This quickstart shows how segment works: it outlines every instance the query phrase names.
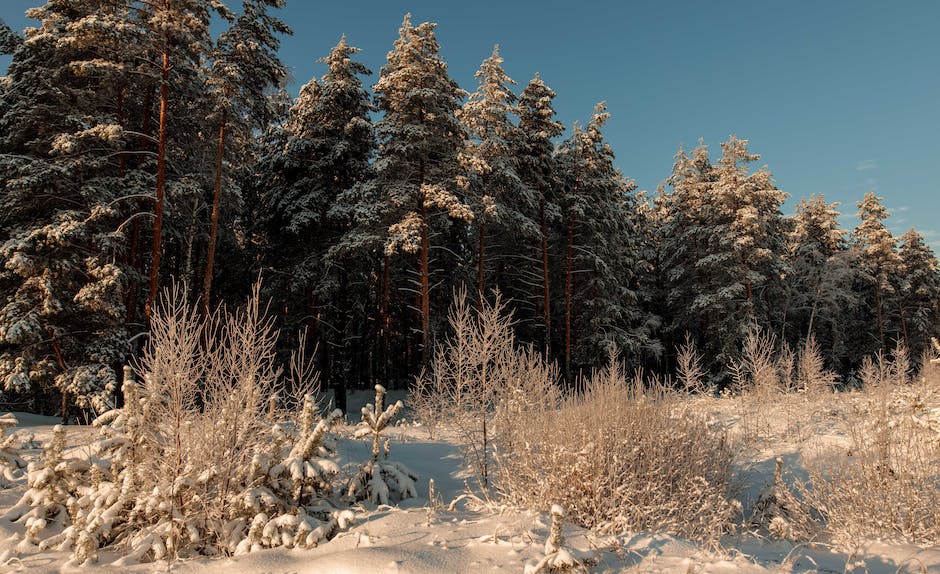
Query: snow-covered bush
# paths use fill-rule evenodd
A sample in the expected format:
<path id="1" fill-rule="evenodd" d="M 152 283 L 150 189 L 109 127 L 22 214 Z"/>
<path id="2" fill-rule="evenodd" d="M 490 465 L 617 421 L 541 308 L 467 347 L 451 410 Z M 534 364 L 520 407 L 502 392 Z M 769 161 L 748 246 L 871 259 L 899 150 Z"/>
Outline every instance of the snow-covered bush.
<path id="1" fill-rule="evenodd" d="M 436 354 L 430 370 L 418 379 L 413 395 L 419 420 L 430 426 L 445 426 L 456 432 L 465 450 L 469 467 L 478 477 L 483 486 L 487 486 L 490 480 L 493 451 L 497 442 L 512 443 L 515 426 L 526 422 L 518 416 L 521 411 L 533 408 L 555 408 L 560 395 L 555 384 L 558 378 L 556 369 L 548 364 L 531 348 L 517 348 L 513 333 L 513 320 L 497 292 L 492 303 L 484 300 L 479 310 L 472 310 L 465 291 L 459 291 L 449 316 L 452 333 Z"/>
<path id="2" fill-rule="evenodd" d="M 375 403 L 365 405 L 361 411 L 362 419 L 355 433 L 356 438 L 362 438 L 371 435 L 372 441 L 371 459 L 362 465 L 347 487 L 347 496 L 355 500 L 367 500 L 379 504 L 389 504 L 390 500 L 400 500 L 417 497 L 416 486 L 417 475 L 401 462 L 389 459 L 389 441 L 385 439 L 383 452 L 382 432 L 403 408 L 403 403 L 399 401 L 384 408 L 385 388 L 380 385 L 375 385 Z"/>
<path id="3" fill-rule="evenodd" d="M 545 556 L 537 562 L 527 563 L 524 569 L 524 574 L 531 574 L 563 572 L 586 572 L 587 570 L 583 564 L 574 558 L 570 550 L 564 546 L 563 525 L 565 514 L 564 508 L 557 504 L 553 504 L 550 510 L 552 521 L 550 530 L 545 545 Z"/>
<path id="4" fill-rule="evenodd" d="M 74 511 L 74 503 L 87 484 L 91 465 L 88 461 L 73 457 L 66 457 L 64 453 L 66 433 L 65 427 L 57 424 L 53 430 L 53 437 L 45 449 L 45 455 L 40 462 L 31 462 L 27 468 L 27 490 L 16 504 L 3 516 L 4 520 L 23 523 L 25 527 L 25 540 L 32 544 L 39 544 L 48 527 L 52 531 L 67 527 L 71 522 L 70 514 Z"/>
<path id="5" fill-rule="evenodd" d="M 27 467 L 26 463 L 21 456 L 17 443 L 17 436 L 10 430 L 15 429 L 18 422 L 13 413 L 8 413 L 0 416 L 0 488 L 5 488 L 11 485 L 16 479 L 19 472 Z"/>
<path id="6" fill-rule="evenodd" d="M 731 528 L 739 506 L 731 497 L 732 454 L 726 435 L 709 430 L 705 421 L 674 401 L 675 396 L 661 390 L 649 392 L 635 381 L 628 382 L 615 361 L 585 383 L 583 390 L 565 398 L 558 409 L 537 408 L 520 413 L 512 445 L 499 444 L 498 488 L 509 501 L 530 508 L 544 508 L 547 501 L 558 501 L 575 523 L 604 532 L 663 531 L 712 544 Z"/>
<path id="7" fill-rule="evenodd" d="M 851 442 L 849 449 L 832 449 L 806 461 L 809 481 L 797 484 L 798 491 L 810 511 L 819 516 L 822 524 L 838 542 L 851 547 L 867 539 L 934 545 L 940 543 L 940 440 L 940 410 L 934 406 L 940 403 L 940 378 L 930 374 L 913 383 L 909 382 L 907 357 L 903 352 L 896 352 L 892 360 L 879 356 L 863 365 L 862 379 L 870 385 L 849 396 L 856 405 L 849 421 Z"/>
<path id="8" fill-rule="evenodd" d="M 42 546 L 73 550 L 73 563 L 94 562 L 98 548 L 109 546 L 122 554 L 121 564 L 191 555 L 235 554 L 272 546 L 307 547 L 319 544 L 352 523 L 352 513 L 333 504 L 332 481 L 338 471 L 328 435 L 340 412 L 320 419 L 312 395 L 307 396 L 298 414 L 270 409 L 269 398 L 283 386 L 282 375 L 273 358 L 277 333 L 258 307 L 257 292 L 244 309 L 234 313 L 222 310 L 206 318 L 192 308 L 179 288 L 167 294 L 153 316 L 150 341 L 137 368 L 140 382 L 125 368 L 124 407 L 107 412 L 94 422 L 102 431 L 86 460 L 61 459 L 62 432 L 58 431 L 41 468 L 30 470 L 30 488 L 20 505 L 27 509 L 27 536 L 34 540 L 50 518 L 60 522 L 65 529 L 42 542 Z"/>

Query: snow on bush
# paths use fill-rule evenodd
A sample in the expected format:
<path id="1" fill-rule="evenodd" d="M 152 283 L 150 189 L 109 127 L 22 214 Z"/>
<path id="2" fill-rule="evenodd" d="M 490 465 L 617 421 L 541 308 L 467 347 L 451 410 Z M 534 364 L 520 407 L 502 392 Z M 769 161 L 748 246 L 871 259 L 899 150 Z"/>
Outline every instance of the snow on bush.
<path id="1" fill-rule="evenodd" d="M 715 545 L 723 533 L 730 531 L 741 506 L 731 498 L 732 451 L 724 434 L 709 430 L 704 420 L 687 410 L 663 389 L 646 390 L 640 380 L 628 381 L 614 360 L 609 366 L 586 382 L 582 390 L 565 398 L 558 409 L 535 409 L 519 413 L 513 432 L 499 444 L 499 490 L 511 501 L 530 508 L 543 508 L 546 501 L 558 501 L 567 511 L 567 515 L 578 524 L 604 532 L 662 531 Z"/>
<path id="2" fill-rule="evenodd" d="M 853 547 L 862 541 L 872 539 L 896 542 L 933 545 L 940 543 L 940 410 L 929 407 L 940 402 L 940 377 L 927 366 L 921 379 L 911 384 L 909 377 L 909 362 L 902 348 L 890 359 L 880 355 L 873 360 L 866 360 L 861 373 L 864 389 L 849 396 L 855 399 L 854 412 L 849 421 L 851 442 L 850 449 L 830 450 L 806 461 L 810 480 L 797 483 L 797 490 L 811 513 L 816 516 L 837 542 Z"/>
<path id="3" fill-rule="evenodd" d="M 370 460 L 362 465 L 347 487 L 347 496 L 355 500 L 369 500 L 374 503 L 388 505 L 392 499 L 398 501 L 417 496 L 415 480 L 419 477 L 401 462 L 389 459 L 389 441 L 385 439 L 383 452 L 382 432 L 403 408 L 403 403 L 399 401 L 384 408 L 385 388 L 380 385 L 375 385 L 375 403 L 365 405 L 361 410 L 362 419 L 355 433 L 356 439 L 372 435 L 372 448 Z"/>
<path id="4" fill-rule="evenodd" d="M 72 549 L 74 564 L 95 562 L 99 548 L 109 546 L 122 554 L 119 565 L 191 555 L 237 554 L 271 546 L 308 547 L 316 545 L 351 525 L 353 514 L 335 506 L 331 483 L 338 471 L 328 432 L 341 415 L 337 411 L 320 419 L 311 394 L 306 397 L 298 415 L 270 410 L 269 400 L 284 383 L 274 360 L 276 332 L 258 307 L 257 291 L 244 310 L 236 312 L 221 310 L 207 318 L 197 315 L 179 288 L 167 294 L 153 317 L 150 342 L 136 370 L 142 379 L 138 383 L 130 369 L 125 369 L 124 407 L 107 412 L 94 422 L 102 431 L 86 459 L 63 459 L 64 432 L 58 426 L 43 463 L 29 468 L 29 490 L 7 516 L 13 520 L 26 520 L 26 538 L 39 543 L 40 532 L 53 520 L 65 529 L 41 541 L 40 548 Z"/>
<path id="5" fill-rule="evenodd" d="M 18 422 L 13 413 L 8 413 L 0 416 L 0 488 L 10 487 L 17 478 L 20 471 L 26 468 L 26 463 L 21 456 L 17 443 L 17 436 L 10 430 L 15 428 Z"/>

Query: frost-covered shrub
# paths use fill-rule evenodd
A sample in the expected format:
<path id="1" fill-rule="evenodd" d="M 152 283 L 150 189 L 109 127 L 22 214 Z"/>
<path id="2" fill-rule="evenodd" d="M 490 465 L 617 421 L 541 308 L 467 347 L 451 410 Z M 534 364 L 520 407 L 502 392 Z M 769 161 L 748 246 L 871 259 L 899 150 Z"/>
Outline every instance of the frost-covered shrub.
<path id="1" fill-rule="evenodd" d="M 524 574 L 554 573 L 559 572 L 586 572 L 587 570 L 583 564 L 574 558 L 570 550 L 564 546 L 563 525 L 565 511 L 559 504 L 553 504 L 550 510 L 552 521 L 549 533 L 544 548 L 545 556 L 537 562 L 527 563 L 524 569 Z"/>
<path id="2" fill-rule="evenodd" d="M 940 408 L 935 407 L 940 401 L 940 379 L 927 376 L 912 384 L 908 382 L 906 355 L 896 352 L 893 361 L 880 357 L 865 363 L 862 379 L 872 385 L 853 395 L 855 408 L 850 420 L 851 445 L 849 449 L 833 449 L 806 461 L 809 481 L 797 484 L 798 491 L 809 509 L 838 542 L 851 546 L 867 539 L 873 539 L 931 545 L 940 544 Z"/>
<path id="3" fill-rule="evenodd" d="M 549 365 L 531 348 L 517 348 L 513 332 L 513 320 L 497 292 L 492 303 L 484 300 L 480 309 L 473 311 L 464 290 L 457 294 L 449 316 L 452 334 L 436 353 L 430 370 L 419 378 L 413 394 L 417 417 L 428 426 L 445 426 L 456 433 L 465 450 L 469 469 L 478 476 L 483 486 L 488 486 L 494 445 L 500 441 L 511 443 L 515 425 L 525 423 L 518 415 L 523 410 L 534 408 L 555 408 L 559 395 L 555 382 L 558 378 L 557 368 Z"/>
<path id="4" fill-rule="evenodd" d="M 533 508 L 543 508 L 547 501 L 556 501 L 565 508 L 569 517 L 577 524 L 607 532 L 663 531 L 712 544 L 731 528 L 739 506 L 731 497 L 732 453 L 724 434 L 709 430 L 704 420 L 682 407 L 667 393 L 646 391 L 640 384 L 628 382 L 614 361 L 610 366 L 587 381 L 582 391 L 565 398 L 558 409 L 535 409 L 522 413 L 511 445 L 499 444 L 499 489 L 510 502 Z"/>
<path id="5" fill-rule="evenodd" d="M 37 539 L 39 519 L 55 518 L 65 529 L 42 542 L 42 546 L 73 550 L 73 563 L 94 562 L 100 547 L 111 547 L 123 555 L 120 564 L 197 555 L 235 554 L 272 546 L 307 547 L 322 543 L 353 522 L 351 512 L 339 509 L 333 501 L 332 481 L 339 469 L 334 460 L 329 434 L 340 413 L 319 418 L 313 397 L 308 395 L 298 413 L 270 410 L 269 399 L 282 385 L 281 371 L 274 363 L 276 333 L 257 305 L 257 294 L 241 312 L 221 311 L 205 319 L 189 306 L 178 288 L 166 296 L 153 316 L 150 343 L 136 369 L 141 381 L 125 368 L 124 407 L 107 412 L 94 421 L 102 433 L 79 466 L 62 461 L 59 431 L 42 467 L 30 472 L 30 488 L 22 503 L 29 509 L 27 535 Z"/>
<path id="6" fill-rule="evenodd" d="M 17 436 L 10 430 L 15 428 L 18 422 L 13 413 L 8 413 L 0 416 L 0 488 L 5 488 L 11 485 L 16 479 L 20 471 L 26 468 L 26 463 L 21 456 L 17 443 Z"/>
<path id="7" fill-rule="evenodd" d="M 347 496 L 355 500 L 367 500 L 379 504 L 389 504 L 390 500 L 402 500 L 417 496 L 415 480 L 419 477 L 401 462 L 389 459 L 389 442 L 385 440 L 383 453 L 382 432 L 397 415 L 403 407 L 403 403 L 399 401 L 384 408 L 385 388 L 380 385 L 375 385 L 375 403 L 364 406 L 361 411 L 362 419 L 355 433 L 356 439 L 372 435 L 372 448 L 370 460 L 362 465 L 347 487 Z"/>

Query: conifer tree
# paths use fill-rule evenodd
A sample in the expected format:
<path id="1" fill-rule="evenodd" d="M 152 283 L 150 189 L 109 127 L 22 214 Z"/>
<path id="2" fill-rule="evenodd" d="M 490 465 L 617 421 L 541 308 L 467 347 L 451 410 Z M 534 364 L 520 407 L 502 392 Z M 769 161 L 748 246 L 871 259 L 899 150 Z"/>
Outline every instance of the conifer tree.
<path id="1" fill-rule="evenodd" d="M 333 352 L 343 347 L 340 341 L 362 341 L 370 297 L 367 285 L 371 268 L 355 242 L 353 224 L 357 215 L 354 189 L 371 175 L 370 161 L 375 149 L 374 131 L 369 116 L 373 105 L 359 77 L 371 73 L 364 65 L 352 59 L 359 49 L 349 45 L 344 36 L 327 57 L 320 60 L 329 69 L 319 82 L 315 78 L 303 86 L 276 138 L 264 202 L 267 207 L 266 226 L 269 244 L 265 257 L 267 265 L 287 273 L 272 278 L 271 285 L 274 296 L 292 311 L 285 324 L 295 327 L 302 316 L 319 350 L 321 370 L 327 382 L 334 378 L 338 384 L 345 377 L 332 372 Z M 351 355 L 341 355 L 335 358 L 348 368 L 354 361 Z M 342 391 L 337 392 L 337 404 L 341 409 Z M 287 244 L 301 247 L 288 250 L 282 248 Z"/>
<path id="2" fill-rule="evenodd" d="M 532 275 L 538 279 L 531 282 L 538 287 L 535 299 L 540 300 L 541 318 L 543 333 L 543 349 L 546 357 L 550 356 L 551 328 L 551 284 L 549 254 L 549 240 L 550 224 L 559 218 L 559 210 L 556 200 L 561 174 L 554 152 L 553 140 L 563 133 L 563 125 L 554 119 L 555 113 L 552 102 L 556 95 L 536 74 L 520 95 L 518 106 L 519 121 L 513 146 L 513 153 L 518 163 L 518 172 L 524 186 L 529 189 L 528 195 L 533 196 L 537 202 L 539 231 L 536 248 L 532 250 L 540 263 L 540 272 Z"/>
<path id="3" fill-rule="evenodd" d="M 639 308 L 637 294 L 637 270 L 640 266 L 640 239 L 635 226 L 635 184 L 623 177 L 613 164 L 614 154 L 600 131 L 609 117 L 604 103 L 596 105 L 594 115 L 585 129 L 575 125 L 574 133 L 562 146 L 559 153 L 568 178 L 559 202 L 563 210 L 566 228 L 565 257 L 564 349 L 566 379 L 573 382 L 574 366 L 596 367 L 613 352 L 620 351 L 632 359 L 649 352 L 655 352 L 656 346 L 649 336 L 648 326 Z"/>
<path id="4" fill-rule="evenodd" d="M 265 128 L 276 116 L 275 104 L 270 93 L 284 82 L 287 72 L 276 53 L 280 44 L 278 34 L 291 34 L 288 26 L 268 13 L 269 8 L 284 7 L 284 0 L 244 0 L 242 12 L 231 27 L 218 38 L 211 76 L 217 102 L 218 139 L 211 210 L 210 228 L 203 284 L 202 301 L 203 309 L 209 312 L 223 184 L 228 179 L 222 171 L 227 149 L 236 148 L 240 153 L 233 156 L 240 164 L 245 158 L 246 142 L 253 137 L 253 131 Z M 230 130 L 235 139 L 234 146 L 227 142 Z"/>
<path id="5" fill-rule="evenodd" d="M 873 325 L 876 329 L 872 338 L 876 343 L 876 347 L 868 349 L 874 351 L 886 349 L 886 313 L 891 307 L 884 303 L 895 294 L 893 280 L 898 271 L 899 259 L 896 250 L 896 243 L 883 221 L 890 215 L 882 204 L 883 198 L 877 197 L 872 190 L 866 194 L 862 200 L 857 203 L 859 223 L 852 233 L 852 240 L 859 253 L 860 270 L 862 274 L 862 295 L 865 309 L 869 309 L 874 313 Z M 869 346 L 862 341 L 864 348 Z"/>
<path id="6" fill-rule="evenodd" d="M 374 178 L 365 194 L 382 198 L 389 223 L 385 251 L 388 256 L 401 252 L 418 255 L 418 299 L 421 364 L 428 362 L 432 342 L 431 275 L 432 271 L 431 238 L 434 233 L 445 233 L 454 224 L 472 220 L 473 214 L 462 198 L 457 185 L 457 176 L 460 172 L 458 156 L 467 134 L 455 115 L 465 94 L 449 75 L 434 34 L 435 24 L 426 22 L 414 27 L 407 14 L 393 48 L 374 88 L 377 109 L 385 115 L 376 125 L 379 145 Z M 457 241 L 461 234 L 451 231 Z"/>
<path id="7" fill-rule="evenodd" d="M 912 228 L 899 238 L 898 252 L 899 260 L 899 277 L 898 310 L 905 343 L 912 357 L 919 357 L 930 348 L 930 338 L 936 335 L 940 320 L 940 272 L 934 252 L 924 241 L 923 237 Z"/>
<path id="8" fill-rule="evenodd" d="M 99 410 L 106 407 L 117 382 L 114 368 L 128 352 L 123 296 L 127 278 L 123 257 L 122 221 L 127 200 L 140 192 L 140 174 L 127 168 L 125 112 L 133 51 L 126 47 L 136 38 L 134 28 L 126 26 L 131 9 L 127 2 L 52 1 L 27 13 L 41 24 L 29 30 L 27 40 L 16 49 L 0 107 L 0 205 L 0 274 L 5 303 L 0 313 L 0 377 L 7 392 L 33 389 L 41 402 L 50 396 L 39 391 L 58 390 L 64 420 L 68 420 L 68 403 Z"/>
<path id="9" fill-rule="evenodd" d="M 512 120 L 516 97 L 510 87 L 516 83 L 503 71 L 499 49 L 496 45 L 491 56 L 484 60 L 476 76 L 479 80 L 479 85 L 458 114 L 470 137 L 462 157 L 467 173 L 466 185 L 469 204 L 476 214 L 473 226 L 476 232 L 477 301 L 480 308 L 486 292 L 494 287 L 515 300 L 514 288 L 519 284 L 509 280 L 517 266 L 513 252 L 518 244 L 530 241 L 539 231 L 531 216 L 535 211 L 536 197 L 531 189 L 523 184 L 518 172 L 518 161 L 512 152 L 512 142 L 518 140 L 517 129 Z"/>
<path id="10" fill-rule="evenodd" d="M 838 367 L 847 350 L 846 316 L 854 314 L 857 302 L 852 290 L 856 274 L 849 263 L 854 254 L 847 250 L 845 231 L 838 223 L 838 203 L 827 203 L 823 196 L 815 195 L 798 203 L 788 240 L 787 261 L 789 267 L 787 277 L 788 295 L 786 325 L 790 330 L 789 342 L 795 345 L 805 345 L 811 338 L 819 347 L 831 367 Z"/>

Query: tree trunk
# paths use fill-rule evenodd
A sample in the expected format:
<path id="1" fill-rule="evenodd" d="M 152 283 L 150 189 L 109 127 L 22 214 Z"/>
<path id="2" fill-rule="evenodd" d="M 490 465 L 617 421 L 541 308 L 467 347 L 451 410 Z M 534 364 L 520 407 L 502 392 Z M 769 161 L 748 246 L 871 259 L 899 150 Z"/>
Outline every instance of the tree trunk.
<path id="1" fill-rule="evenodd" d="M 429 243 L 426 201 L 421 190 L 425 180 L 425 162 L 422 157 L 419 168 L 419 192 L 421 227 L 420 270 L 421 322 L 421 339 L 422 343 L 421 362 L 422 367 L 427 364 L 429 356 L 429 317 L 430 313 L 429 294 Z"/>
<path id="2" fill-rule="evenodd" d="M 156 202 L 154 213 L 152 252 L 149 292 L 145 311 L 148 318 L 152 316 L 153 309 L 159 288 L 159 281 L 160 261 L 162 249 L 161 240 L 164 205 L 165 185 L 167 122 L 169 82 L 169 36 L 165 33 L 162 64 L 159 130 L 157 157 Z"/>
<path id="3" fill-rule="evenodd" d="M 214 261 L 216 248 L 219 212 L 222 182 L 223 159 L 226 133 L 226 113 L 223 109 L 219 131 L 214 188 L 211 214 L 210 233 L 203 289 L 202 306 L 204 315 L 208 316 L 210 308 L 210 297 L 212 284 Z"/>
<path id="4" fill-rule="evenodd" d="M 478 309 L 482 310 L 483 306 L 484 292 L 484 249 L 485 225 L 481 220 L 479 224 L 478 249 L 478 275 L 477 280 L 478 302 Z"/>
<path id="5" fill-rule="evenodd" d="M 429 316 L 430 312 L 429 299 L 429 243 L 427 219 L 427 209 L 422 197 L 421 214 L 421 244 L 420 267 L 421 295 L 421 333 L 422 349 L 421 353 L 422 361 L 422 366 L 426 365 L 429 357 Z"/>
<path id="6" fill-rule="evenodd" d="M 60 349 L 55 337 L 54 331 L 50 328 L 48 330 L 52 347 L 57 359 L 58 364 L 63 373 L 67 371 L 67 367 Z M 68 392 L 64 389 L 60 389 L 61 393 L 61 410 L 62 424 L 67 425 L 69 421 L 68 410 Z"/>
<path id="7" fill-rule="evenodd" d="M 544 341 L 544 351 L 546 360 L 549 360 L 550 350 L 551 333 L 550 326 L 551 323 L 550 300 L 549 266 L 547 244 L 547 226 L 545 210 L 545 203 L 543 199 L 540 203 L 541 246 L 543 285 Z"/>
<path id="8" fill-rule="evenodd" d="M 382 298 L 381 325 L 384 351 L 382 356 L 383 368 L 383 384 L 387 389 L 390 381 L 391 338 L 390 327 L 391 322 L 390 317 L 390 257 L 387 253 L 384 258 L 383 265 Z"/>
<path id="9" fill-rule="evenodd" d="M 565 307 L 565 375 L 566 383 L 572 384 L 571 373 L 571 307 L 573 276 L 573 251 L 574 229 L 575 223 L 573 215 L 569 218 L 566 262 L 566 284 Z"/>
<path id="10" fill-rule="evenodd" d="M 876 306 L 876 314 L 879 332 L 880 349 L 884 351 L 885 345 L 884 337 L 883 314 L 881 295 L 881 290 L 880 286 L 876 286 L 875 290 Z"/>
<path id="11" fill-rule="evenodd" d="M 909 353 L 911 351 L 909 338 L 905 320 L 904 315 L 904 310 L 903 306 L 899 300 L 898 305 L 898 309 L 900 324 L 902 330 L 902 334 L 904 342 L 905 348 Z"/>

